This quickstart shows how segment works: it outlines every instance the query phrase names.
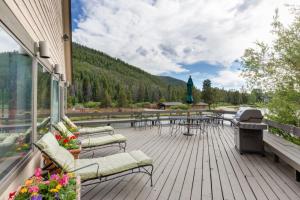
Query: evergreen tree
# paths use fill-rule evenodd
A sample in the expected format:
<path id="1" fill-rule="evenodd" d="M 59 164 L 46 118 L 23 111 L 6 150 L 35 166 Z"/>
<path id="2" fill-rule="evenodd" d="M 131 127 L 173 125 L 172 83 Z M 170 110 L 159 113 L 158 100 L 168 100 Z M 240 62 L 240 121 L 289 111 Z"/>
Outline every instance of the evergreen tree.
<path id="1" fill-rule="evenodd" d="M 204 80 L 203 84 L 202 97 L 205 103 L 207 103 L 209 106 L 209 110 L 211 105 L 212 104 L 214 99 L 213 98 L 213 94 L 211 86 L 211 81 L 209 79 L 205 79 L 207 80 Z"/>
<path id="2" fill-rule="evenodd" d="M 123 87 L 119 87 L 119 92 L 118 97 L 117 101 L 118 99 L 118 106 L 121 107 L 127 107 L 128 105 L 128 101 L 127 96 Z"/>
<path id="3" fill-rule="evenodd" d="M 137 101 L 139 102 L 143 102 L 145 97 L 145 88 L 143 84 L 139 84 L 139 86 L 137 96 Z"/>
<path id="4" fill-rule="evenodd" d="M 110 95 L 106 89 L 104 92 L 104 97 L 102 102 L 102 106 L 105 107 L 110 107 L 112 104 L 112 100 Z"/>

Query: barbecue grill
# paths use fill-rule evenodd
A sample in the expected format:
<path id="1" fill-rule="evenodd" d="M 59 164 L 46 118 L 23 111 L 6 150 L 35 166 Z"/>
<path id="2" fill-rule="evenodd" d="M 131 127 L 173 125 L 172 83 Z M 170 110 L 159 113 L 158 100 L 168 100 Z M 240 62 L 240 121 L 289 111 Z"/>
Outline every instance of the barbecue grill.
<path id="1" fill-rule="evenodd" d="M 234 135 L 235 145 L 238 150 L 241 154 L 246 153 L 258 153 L 262 154 L 264 153 L 263 142 L 263 129 L 267 129 L 267 125 L 263 123 L 262 124 L 263 116 L 260 110 L 252 108 L 242 108 L 240 109 L 239 109 L 235 116 L 233 120 L 234 130 Z"/>

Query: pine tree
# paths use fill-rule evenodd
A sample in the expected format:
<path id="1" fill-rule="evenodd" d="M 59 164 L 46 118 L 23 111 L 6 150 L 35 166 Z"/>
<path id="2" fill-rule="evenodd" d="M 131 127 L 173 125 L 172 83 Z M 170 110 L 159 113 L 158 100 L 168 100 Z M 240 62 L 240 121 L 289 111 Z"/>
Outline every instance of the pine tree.
<path id="1" fill-rule="evenodd" d="M 110 107 L 112 104 L 112 100 L 110 95 L 106 89 L 104 92 L 104 96 L 102 104 L 103 107 Z"/>
<path id="2" fill-rule="evenodd" d="M 209 106 L 209 110 L 211 105 L 212 104 L 214 99 L 213 98 L 213 94 L 211 86 L 211 81 L 209 79 L 205 79 L 207 80 L 204 80 L 203 84 L 202 97 L 205 103 L 207 103 Z"/>
<path id="3" fill-rule="evenodd" d="M 118 106 L 121 107 L 127 107 L 128 105 L 128 101 L 127 96 L 123 87 L 120 87 L 119 89 L 118 100 L 117 98 Z"/>

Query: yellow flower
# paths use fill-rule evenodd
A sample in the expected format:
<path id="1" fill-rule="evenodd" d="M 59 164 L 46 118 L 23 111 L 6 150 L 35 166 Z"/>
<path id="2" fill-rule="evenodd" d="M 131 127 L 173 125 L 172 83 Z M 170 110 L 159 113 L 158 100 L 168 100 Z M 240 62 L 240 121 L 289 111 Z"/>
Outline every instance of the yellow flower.
<path id="1" fill-rule="evenodd" d="M 67 174 L 69 178 L 71 178 L 75 177 L 74 173 L 69 173 Z"/>
<path id="2" fill-rule="evenodd" d="M 33 180 L 29 179 L 25 181 L 25 185 L 28 186 L 30 186 L 33 182 Z"/>
<path id="3" fill-rule="evenodd" d="M 58 191 L 57 189 L 51 189 L 50 192 L 55 193 L 59 192 Z"/>
<path id="4" fill-rule="evenodd" d="M 21 150 L 21 149 L 20 147 L 15 150 L 19 151 Z"/>
<path id="5" fill-rule="evenodd" d="M 56 187 L 57 190 L 60 190 L 62 186 L 61 184 L 58 184 Z"/>
<path id="6" fill-rule="evenodd" d="M 27 188 L 23 187 L 20 191 L 20 193 L 27 193 L 28 189 L 27 191 Z"/>
<path id="7" fill-rule="evenodd" d="M 39 194 L 35 192 L 34 193 L 33 192 L 31 196 L 37 196 Z"/>

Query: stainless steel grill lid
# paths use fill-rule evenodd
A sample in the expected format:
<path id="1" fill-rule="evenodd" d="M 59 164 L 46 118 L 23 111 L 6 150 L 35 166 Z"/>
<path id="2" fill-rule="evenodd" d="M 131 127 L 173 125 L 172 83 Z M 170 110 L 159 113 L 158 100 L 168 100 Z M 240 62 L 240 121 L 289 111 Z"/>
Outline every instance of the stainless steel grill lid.
<path id="1" fill-rule="evenodd" d="M 263 116 L 260 110 L 254 108 L 244 107 L 239 109 L 235 116 L 235 119 L 240 122 L 247 122 L 260 123 L 262 122 Z"/>

